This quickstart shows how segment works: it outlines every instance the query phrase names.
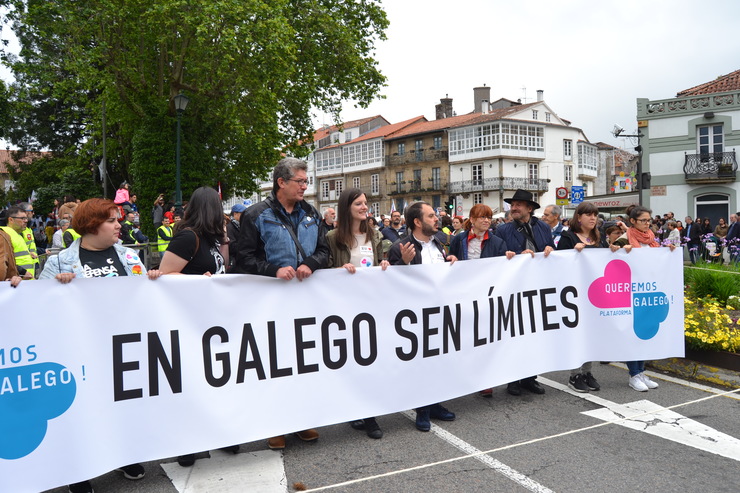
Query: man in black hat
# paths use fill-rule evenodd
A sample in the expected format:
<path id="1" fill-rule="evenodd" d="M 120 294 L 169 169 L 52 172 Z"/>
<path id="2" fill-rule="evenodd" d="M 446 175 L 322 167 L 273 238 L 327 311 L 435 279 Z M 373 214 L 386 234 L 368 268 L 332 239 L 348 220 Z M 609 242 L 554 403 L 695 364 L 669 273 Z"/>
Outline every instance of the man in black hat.
<path id="1" fill-rule="evenodd" d="M 507 249 L 519 254 L 531 254 L 533 257 L 535 252 L 543 252 L 546 257 L 555 247 L 550 226 L 533 215 L 534 210 L 540 207 L 538 203 L 534 201 L 532 193 L 524 190 L 518 189 L 512 198 L 503 200 L 510 205 L 510 214 L 512 221 L 499 226 L 494 234 L 505 241 Z M 511 395 L 521 395 L 521 389 L 523 388 L 537 394 L 544 394 L 545 390 L 536 380 L 536 375 L 516 382 L 509 383 L 507 390 Z"/>

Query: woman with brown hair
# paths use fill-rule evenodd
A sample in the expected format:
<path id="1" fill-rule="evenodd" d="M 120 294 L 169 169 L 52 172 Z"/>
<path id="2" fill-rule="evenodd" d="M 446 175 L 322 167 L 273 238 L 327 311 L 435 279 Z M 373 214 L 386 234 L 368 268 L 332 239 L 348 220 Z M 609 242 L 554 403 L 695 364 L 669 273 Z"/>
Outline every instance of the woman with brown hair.
<path id="1" fill-rule="evenodd" d="M 366 194 L 358 188 L 348 188 L 341 193 L 337 206 L 337 213 L 338 217 L 337 226 L 327 234 L 327 243 L 330 250 L 329 267 L 342 268 L 353 274 L 360 268 L 379 266 L 384 270 L 390 265 L 388 261 L 383 259 L 382 236 L 379 232 L 370 226 L 367 218 L 368 208 Z M 350 422 L 352 428 L 365 431 L 369 438 L 382 439 L 383 433 L 374 416 Z"/>
<path id="2" fill-rule="evenodd" d="M 628 230 L 618 239 L 612 244 L 620 247 L 624 247 L 628 252 L 633 248 L 653 248 L 661 246 L 650 229 L 651 216 L 652 212 L 651 210 L 639 205 L 632 205 L 627 208 L 628 226 Z M 645 361 L 626 361 L 629 372 L 629 385 L 632 389 L 642 392 L 657 388 L 659 385 L 644 374 L 645 366 Z M 677 247 L 672 243 L 669 247 L 672 251 Z"/>
<path id="3" fill-rule="evenodd" d="M 17 287 L 21 280 L 17 269 L 11 237 L 6 232 L 0 229 L 0 280 L 5 281 L 10 281 L 11 287 Z"/>
<path id="4" fill-rule="evenodd" d="M 581 202 L 576 209 L 569 229 L 563 231 L 557 246 L 557 250 L 573 249 L 581 253 L 586 248 L 608 247 L 606 240 L 601 234 L 597 226 L 599 210 L 595 205 L 589 202 Z M 593 362 L 587 361 L 578 368 L 571 370 L 568 386 L 577 392 L 599 391 L 601 387 L 591 372 Z M 616 251 L 620 247 L 614 246 L 611 250 Z"/>

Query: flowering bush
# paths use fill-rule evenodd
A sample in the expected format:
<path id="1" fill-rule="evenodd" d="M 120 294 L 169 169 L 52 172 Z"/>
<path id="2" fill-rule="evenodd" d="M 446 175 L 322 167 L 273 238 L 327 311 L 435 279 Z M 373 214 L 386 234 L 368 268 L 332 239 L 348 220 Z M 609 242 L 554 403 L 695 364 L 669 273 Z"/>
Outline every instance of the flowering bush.
<path id="1" fill-rule="evenodd" d="M 723 305 L 711 297 L 707 297 L 694 300 L 684 298 L 685 306 L 685 340 L 690 348 L 736 352 L 740 351 L 740 324 L 737 316 L 733 317 L 734 303 L 735 299 L 727 305 Z"/>

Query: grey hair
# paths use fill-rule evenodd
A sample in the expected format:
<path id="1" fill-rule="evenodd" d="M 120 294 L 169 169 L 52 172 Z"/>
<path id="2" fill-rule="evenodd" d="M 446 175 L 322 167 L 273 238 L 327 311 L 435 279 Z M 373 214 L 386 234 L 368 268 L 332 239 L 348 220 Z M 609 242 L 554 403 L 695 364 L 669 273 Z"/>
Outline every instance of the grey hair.
<path id="1" fill-rule="evenodd" d="M 273 171 L 273 193 L 276 194 L 279 189 L 278 179 L 288 180 L 292 178 L 298 170 L 302 170 L 307 173 L 308 167 L 306 162 L 297 158 L 287 157 L 280 160 L 275 167 Z"/>
<path id="2" fill-rule="evenodd" d="M 60 228 L 64 226 L 68 225 L 72 222 L 70 220 L 66 219 L 61 219 L 59 222 L 59 226 Z"/>
<path id="3" fill-rule="evenodd" d="M 552 204 L 547 206 L 547 208 L 550 208 L 551 214 L 557 217 L 561 217 L 562 211 L 561 207 L 557 205 Z"/>

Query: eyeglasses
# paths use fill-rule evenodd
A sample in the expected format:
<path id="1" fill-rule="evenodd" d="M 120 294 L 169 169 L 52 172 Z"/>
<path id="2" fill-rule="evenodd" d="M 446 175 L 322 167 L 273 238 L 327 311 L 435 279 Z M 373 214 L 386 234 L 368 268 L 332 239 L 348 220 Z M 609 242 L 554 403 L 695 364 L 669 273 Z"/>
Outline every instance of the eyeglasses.
<path id="1" fill-rule="evenodd" d="M 298 183 L 300 187 L 301 186 L 307 186 L 309 183 L 309 181 L 305 179 L 295 179 L 291 178 L 287 180 L 290 181 L 292 181 Z"/>
<path id="2" fill-rule="evenodd" d="M 647 223 L 648 223 L 652 220 L 650 219 L 637 219 L 636 221 L 644 224 Z"/>
<path id="3" fill-rule="evenodd" d="M 481 219 L 489 221 L 492 221 L 493 218 L 490 216 L 480 216 L 473 219 Z"/>
<path id="4" fill-rule="evenodd" d="M 10 216 L 10 218 L 25 221 L 29 220 L 28 219 L 26 216 L 22 216 L 16 217 Z"/>

